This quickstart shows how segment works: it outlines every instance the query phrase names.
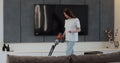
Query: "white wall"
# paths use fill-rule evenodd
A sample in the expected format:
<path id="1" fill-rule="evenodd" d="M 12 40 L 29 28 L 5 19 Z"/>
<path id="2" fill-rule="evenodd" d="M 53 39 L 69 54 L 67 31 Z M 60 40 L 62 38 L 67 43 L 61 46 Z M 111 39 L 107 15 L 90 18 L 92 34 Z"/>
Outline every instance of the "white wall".
<path id="1" fill-rule="evenodd" d="M 0 0 L 0 47 L 1 47 L 1 43 L 3 43 L 3 0 Z M 1 49 L 2 48 L 0 48 L 0 49 Z"/>
<path id="2" fill-rule="evenodd" d="M 40 51 L 42 48 L 45 52 L 47 49 L 47 52 L 50 48 L 50 46 L 54 43 L 14 43 L 10 44 L 11 49 L 15 51 Z M 107 47 L 108 43 L 106 42 L 79 42 L 78 45 L 75 46 L 75 50 L 77 51 L 80 50 L 89 50 L 94 48 L 95 49 L 103 48 Z M 120 22 L 120 7 L 119 9 L 120 5 L 120 0 L 115 0 L 115 29 L 119 29 L 120 32 L 120 24 L 119 26 Z M 0 52 L 1 50 L 1 46 L 2 48 L 1 44 L 3 44 L 3 0 L 0 0 Z M 66 45 L 60 45 L 60 47 L 56 50 L 63 50 L 64 52 L 65 48 L 62 47 Z M 120 41 L 120 39 L 118 38 L 116 39 Z M 119 32 L 119 36 L 120 38 L 120 34 Z M 62 49 L 59 49 L 60 48 Z"/>
<path id="3" fill-rule="evenodd" d="M 115 26 L 115 30 L 118 29 L 118 36 L 116 40 L 118 40 L 120 43 L 120 0 L 115 0 L 114 4 L 115 2 L 115 5 L 114 10 L 115 8 L 114 13 Z"/>

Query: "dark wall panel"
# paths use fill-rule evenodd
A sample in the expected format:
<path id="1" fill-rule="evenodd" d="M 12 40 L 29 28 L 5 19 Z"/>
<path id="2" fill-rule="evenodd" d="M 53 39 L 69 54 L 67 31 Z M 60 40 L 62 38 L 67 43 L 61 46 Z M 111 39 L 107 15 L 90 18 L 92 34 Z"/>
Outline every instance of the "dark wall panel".
<path id="1" fill-rule="evenodd" d="M 44 38 L 44 42 L 54 42 L 57 37 L 58 36 L 45 36 Z"/>
<path id="2" fill-rule="evenodd" d="M 114 28 L 114 0 L 101 0 L 101 20 L 100 27 L 101 25 L 100 32 L 100 40 L 102 41 L 107 40 L 106 37 L 107 36 L 105 32 L 104 33 L 105 29 L 111 29 L 113 32 Z"/>
<path id="3" fill-rule="evenodd" d="M 100 5 L 99 1 L 101 0 L 86 0 L 86 5 L 87 3 L 89 7 L 88 14 L 89 12 L 88 17 L 89 15 L 88 20 L 88 34 L 85 39 L 85 41 L 99 41 L 99 18 L 100 14 L 99 16 L 100 12 L 99 6 L 100 8 L 99 4 Z"/>
<path id="4" fill-rule="evenodd" d="M 36 4 L 37 2 L 37 4 L 41 4 L 44 2 L 40 1 L 39 2 L 39 3 L 36 1 L 38 0 L 21 0 L 21 42 L 38 42 L 42 41 L 43 43 L 43 36 L 34 36 L 34 4 Z"/>
<path id="5" fill-rule="evenodd" d="M 60 0 L 61 4 L 74 4 L 76 5 L 79 4 L 77 5 L 84 4 L 85 0 L 61 0 L 61 2 Z"/>
<path id="6" fill-rule="evenodd" d="M 46 3 L 44 4 L 60 4 L 60 0 L 42 0 Z"/>
<path id="7" fill-rule="evenodd" d="M 20 42 L 20 0 L 4 0 L 4 41 L 8 43 L 16 42 Z"/>

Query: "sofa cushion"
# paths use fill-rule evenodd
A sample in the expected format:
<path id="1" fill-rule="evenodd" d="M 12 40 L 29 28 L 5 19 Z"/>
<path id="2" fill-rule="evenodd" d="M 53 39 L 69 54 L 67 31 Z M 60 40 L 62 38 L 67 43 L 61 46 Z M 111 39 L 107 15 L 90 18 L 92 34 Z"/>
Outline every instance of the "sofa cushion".
<path id="1" fill-rule="evenodd" d="M 81 55 L 75 56 L 77 55 L 71 55 L 70 63 L 103 63 L 116 62 L 120 62 L 120 52 L 116 52 L 116 53 L 102 54 L 98 55 Z"/>
<path id="2" fill-rule="evenodd" d="M 65 56 L 20 56 L 12 55 L 8 55 L 8 60 L 9 62 L 7 63 L 109 63 L 113 62 L 111 63 L 120 62 L 120 52 L 116 52 L 116 53 L 103 54 L 97 55 L 79 55 L 75 56 L 77 55 Z"/>
<path id="3" fill-rule="evenodd" d="M 43 56 L 20 56 L 12 55 L 8 55 L 8 63 L 69 63 L 69 57 L 67 56 L 57 56 L 59 57 L 55 56 L 45 56 L 47 57 Z"/>

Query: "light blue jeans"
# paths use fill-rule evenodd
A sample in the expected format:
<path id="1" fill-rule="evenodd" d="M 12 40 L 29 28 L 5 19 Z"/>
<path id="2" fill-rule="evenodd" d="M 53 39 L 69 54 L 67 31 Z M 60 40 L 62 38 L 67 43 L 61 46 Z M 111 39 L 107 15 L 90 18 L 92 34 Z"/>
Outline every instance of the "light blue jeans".
<path id="1" fill-rule="evenodd" d="M 74 52 L 73 48 L 76 42 L 77 41 L 67 41 L 67 46 L 66 55 L 68 55 L 68 56 L 73 54 Z"/>

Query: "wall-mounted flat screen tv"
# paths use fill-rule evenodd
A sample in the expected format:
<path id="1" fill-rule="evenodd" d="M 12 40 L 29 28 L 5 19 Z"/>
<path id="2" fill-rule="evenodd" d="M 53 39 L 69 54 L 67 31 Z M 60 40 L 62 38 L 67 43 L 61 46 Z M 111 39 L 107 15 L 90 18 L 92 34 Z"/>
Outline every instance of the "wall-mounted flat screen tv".
<path id="1" fill-rule="evenodd" d="M 56 35 L 61 32 L 62 34 L 64 31 L 65 17 L 64 18 L 63 10 L 66 8 L 70 8 L 76 17 L 79 18 L 81 26 L 81 32 L 79 32 L 79 35 L 87 35 L 88 33 L 88 5 L 51 5 L 45 4 L 47 5 L 40 4 L 36 4 L 35 3 L 34 8 L 35 13 L 34 11 L 35 18 L 34 25 L 34 34 L 35 36 L 46 35 Z"/>

